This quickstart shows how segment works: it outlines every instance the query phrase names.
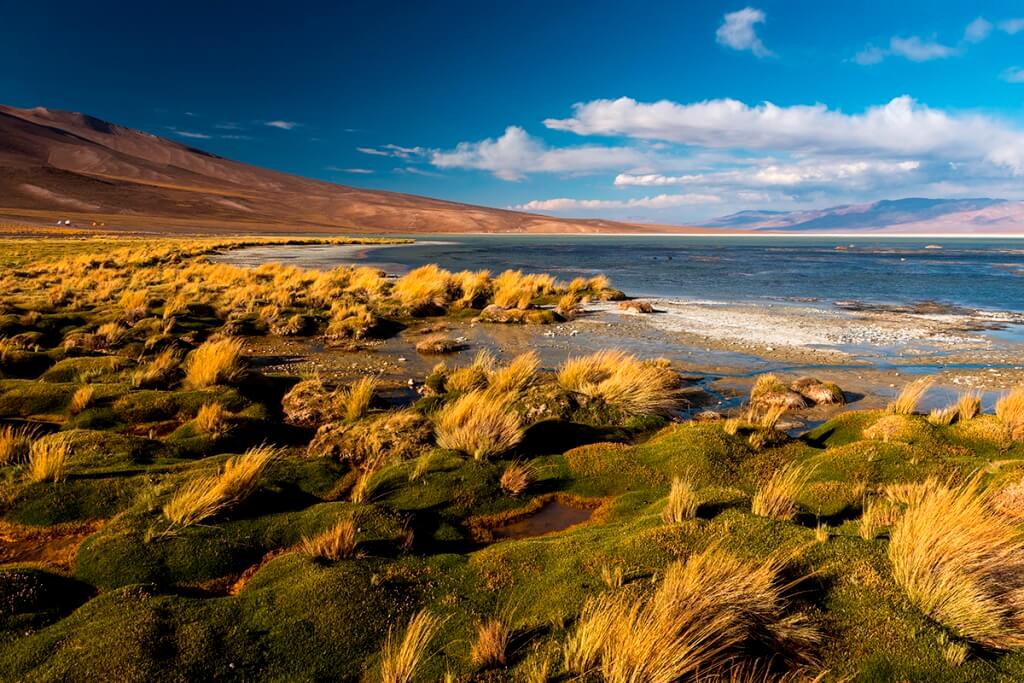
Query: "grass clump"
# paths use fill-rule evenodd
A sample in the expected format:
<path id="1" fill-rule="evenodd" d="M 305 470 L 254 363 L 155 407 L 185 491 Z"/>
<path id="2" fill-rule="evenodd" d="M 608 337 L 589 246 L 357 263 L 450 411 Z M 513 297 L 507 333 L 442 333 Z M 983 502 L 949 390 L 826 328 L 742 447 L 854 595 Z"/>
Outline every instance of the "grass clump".
<path id="1" fill-rule="evenodd" d="M 540 362 L 535 352 L 530 351 L 514 357 L 507 365 L 497 368 L 490 373 L 488 384 L 489 391 L 494 394 L 510 395 L 514 397 L 523 394 L 537 381 L 537 372 L 540 366 Z"/>
<path id="2" fill-rule="evenodd" d="M 33 482 L 58 482 L 63 480 L 66 475 L 67 462 L 70 456 L 70 440 L 66 434 L 55 434 L 37 440 L 31 443 L 28 453 L 28 464 L 27 475 L 29 480 Z"/>
<path id="3" fill-rule="evenodd" d="M 887 412 L 897 415 L 913 415 L 916 411 L 918 405 L 933 383 L 932 378 L 921 378 L 905 385 L 900 391 L 896 398 L 887 407 Z"/>
<path id="4" fill-rule="evenodd" d="M 443 407 L 438 414 L 435 427 L 438 446 L 465 453 L 478 460 L 483 460 L 508 452 L 522 440 L 522 428 L 519 416 L 506 408 L 505 401 L 474 390 Z"/>
<path id="5" fill-rule="evenodd" d="M 996 415 L 1006 426 L 1014 439 L 1024 440 L 1024 387 L 1018 387 L 997 401 L 995 408 Z"/>
<path id="6" fill-rule="evenodd" d="M 981 413 L 981 394 L 976 391 L 970 391 L 961 393 L 956 403 L 957 419 L 962 422 L 973 419 Z"/>
<path id="7" fill-rule="evenodd" d="M 791 464 L 776 471 L 755 493 L 752 499 L 752 512 L 756 515 L 779 520 L 790 520 L 794 518 L 797 512 L 796 499 L 810 477 L 811 472 L 804 467 L 796 464 Z"/>
<path id="8" fill-rule="evenodd" d="M 229 384 L 237 380 L 243 372 L 242 359 L 242 341 L 231 338 L 225 338 L 204 343 L 190 353 L 186 359 L 184 366 L 186 384 L 191 388 L 202 388 L 222 384 Z"/>
<path id="9" fill-rule="evenodd" d="M 196 477 L 182 487 L 163 507 L 163 515 L 176 527 L 186 527 L 201 523 L 239 504 L 256 491 L 266 471 L 278 455 L 278 450 L 266 445 L 249 449 L 244 455 L 227 459 L 219 473 Z"/>
<path id="10" fill-rule="evenodd" d="M 0 428 L 0 466 L 22 463 L 28 459 L 32 442 L 36 437 L 37 431 L 34 427 L 24 426 L 18 427 L 9 426 Z"/>
<path id="11" fill-rule="evenodd" d="M 380 675 L 381 683 L 412 683 L 421 664 L 427 657 L 429 644 L 445 621 L 423 609 L 411 618 L 401 637 L 397 636 L 393 629 L 389 628 L 381 654 Z"/>
<path id="12" fill-rule="evenodd" d="M 981 491 L 978 477 L 962 485 L 942 485 L 933 480 L 918 493 L 918 497 L 892 529 L 888 552 L 895 580 L 920 610 L 962 638 L 993 650 L 1024 647 L 1024 547 L 1014 518 L 1000 513 L 991 503 L 990 497 Z"/>
<path id="13" fill-rule="evenodd" d="M 463 348 L 463 344 L 460 342 L 443 335 L 433 335 L 416 343 L 415 350 L 419 353 L 425 355 L 440 355 L 453 353 L 458 351 Z"/>
<path id="14" fill-rule="evenodd" d="M 536 469 L 532 464 L 516 461 L 509 465 L 503 472 L 500 478 L 499 483 L 503 491 L 512 496 L 518 496 L 526 491 L 536 478 Z"/>
<path id="15" fill-rule="evenodd" d="M 810 648 L 818 641 L 818 632 L 799 615 L 786 614 L 788 605 L 783 593 L 789 587 L 778 578 L 783 565 L 776 555 L 758 563 L 744 561 L 714 545 L 686 559 L 669 565 L 658 588 L 648 597 L 630 597 L 619 594 L 605 595 L 588 601 L 565 647 L 565 669 L 580 676 L 596 670 L 609 683 L 689 680 L 697 675 L 706 676 L 726 665 L 729 653 L 738 650 L 748 641 L 770 642 L 785 651 L 808 656 Z"/>
<path id="16" fill-rule="evenodd" d="M 347 421 L 355 421 L 366 415 L 369 411 L 377 385 L 376 378 L 367 376 L 359 379 L 349 387 L 339 391 L 334 399 L 339 407 L 339 411 Z"/>
<path id="17" fill-rule="evenodd" d="M 76 415 L 87 409 L 91 404 L 93 400 L 95 391 L 93 387 L 88 385 L 83 385 L 74 392 L 68 406 L 68 411 L 70 415 Z"/>
<path id="18" fill-rule="evenodd" d="M 356 523 L 352 518 L 341 520 L 328 529 L 313 537 L 303 537 L 300 546 L 303 552 L 314 558 L 330 561 L 336 561 L 356 557 L 358 548 Z"/>
<path id="19" fill-rule="evenodd" d="M 673 477 L 667 504 L 662 513 L 663 521 L 670 524 L 677 524 L 696 517 L 700 502 L 699 496 L 689 477 Z"/>
<path id="20" fill-rule="evenodd" d="M 606 350 L 584 357 L 570 358 L 559 369 L 557 377 L 559 385 L 567 391 L 602 400 L 606 404 L 630 415 L 669 415 L 682 405 L 679 374 L 659 363 L 639 360 L 634 356 L 615 350 Z"/>
<path id="21" fill-rule="evenodd" d="M 476 640 L 471 646 L 470 657 L 472 662 L 478 667 L 483 669 L 501 666 L 506 663 L 506 654 L 511 637 L 511 630 L 505 619 L 498 617 L 494 617 L 484 621 L 479 625 Z"/>
<path id="22" fill-rule="evenodd" d="M 194 419 L 194 423 L 197 430 L 202 433 L 218 436 L 225 434 L 230 430 L 230 424 L 229 419 L 231 414 L 219 403 L 210 403 L 201 405 Z"/>

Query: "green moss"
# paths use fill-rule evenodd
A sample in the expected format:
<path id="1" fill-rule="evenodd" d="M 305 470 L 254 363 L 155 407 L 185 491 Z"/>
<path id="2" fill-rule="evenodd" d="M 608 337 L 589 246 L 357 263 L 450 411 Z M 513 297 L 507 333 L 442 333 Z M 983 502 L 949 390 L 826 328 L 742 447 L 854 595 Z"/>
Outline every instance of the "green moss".
<path id="1" fill-rule="evenodd" d="M 68 358 L 60 361 L 54 365 L 40 377 L 40 381 L 51 383 L 73 383 L 116 382 L 124 370 L 133 365 L 132 361 L 120 356 L 96 356 L 90 357 Z"/>

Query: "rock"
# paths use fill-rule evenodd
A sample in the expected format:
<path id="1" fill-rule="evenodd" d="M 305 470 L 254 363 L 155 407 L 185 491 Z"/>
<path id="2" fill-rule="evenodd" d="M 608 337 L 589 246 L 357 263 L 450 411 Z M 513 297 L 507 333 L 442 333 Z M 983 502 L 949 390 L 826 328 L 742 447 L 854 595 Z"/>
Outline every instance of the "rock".
<path id="1" fill-rule="evenodd" d="M 354 423 L 338 422 L 322 425 L 307 448 L 307 454 L 311 457 L 329 457 L 360 464 L 370 455 L 381 452 L 396 460 L 403 460 L 415 457 L 433 446 L 433 435 L 430 423 L 425 417 L 412 410 L 402 410 L 364 419 Z"/>
<path id="2" fill-rule="evenodd" d="M 282 409 L 289 423 L 301 426 L 316 427 L 334 418 L 333 411 L 333 403 L 331 394 L 323 385 L 321 379 L 315 378 L 302 381 L 295 385 L 282 399 Z"/>
<path id="3" fill-rule="evenodd" d="M 465 348 L 465 344 L 453 339 L 440 335 L 435 335 L 422 340 L 416 344 L 415 348 L 418 353 L 426 355 L 436 355 L 453 353 L 461 350 Z"/>
<path id="4" fill-rule="evenodd" d="M 653 306 L 647 301 L 628 300 L 619 302 L 618 306 L 619 310 L 630 312 L 646 314 L 655 313 Z"/>
<path id="5" fill-rule="evenodd" d="M 845 394 L 839 386 L 831 382 L 824 382 L 812 377 L 796 379 L 790 385 L 790 389 L 798 393 L 813 404 L 820 405 L 842 405 L 846 403 Z"/>

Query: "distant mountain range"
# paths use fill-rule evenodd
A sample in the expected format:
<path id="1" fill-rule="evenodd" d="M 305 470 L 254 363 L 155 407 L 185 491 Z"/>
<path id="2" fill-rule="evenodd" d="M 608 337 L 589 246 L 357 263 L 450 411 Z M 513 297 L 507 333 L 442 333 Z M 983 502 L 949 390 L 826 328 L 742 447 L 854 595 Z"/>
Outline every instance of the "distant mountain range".
<path id="1" fill-rule="evenodd" d="M 0 106 L 0 220 L 34 223 L 71 219 L 74 225 L 91 224 L 147 230 L 278 232 L 521 232 L 528 233 L 677 231 L 681 229 L 601 220 L 575 220 L 476 206 L 398 193 L 356 188 L 295 176 L 226 159 L 162 137 L 109 123 L 84 114 L 40 108 L 24 109 Z"/>
<path id="2" fill-rule="evenodd" d="M 1024 202 L 987 198 L 949 199 L 907 198 L 839 206 L 823 209 L 786 212 L 766 211 L 743 211 L 725 216 L 706 223 L 709 227 L 723 227 L 776 232 L 824 233 L 841 232 L 872 232 L 918 234 L 1024 234 Z"/>

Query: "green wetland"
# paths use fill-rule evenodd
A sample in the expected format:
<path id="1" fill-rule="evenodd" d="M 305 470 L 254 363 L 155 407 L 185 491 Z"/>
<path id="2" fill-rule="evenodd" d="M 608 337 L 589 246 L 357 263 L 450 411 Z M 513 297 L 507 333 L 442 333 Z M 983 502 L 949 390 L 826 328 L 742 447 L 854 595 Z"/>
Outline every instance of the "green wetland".
<path id="1" fill-rule="evenodd" d="M 674 681 L 1010 681 L 1024 678 L 1024 393 L 1005 358 L 998 383 L 958 385 L 949 373 L 985 370 L 1002 346 L 970 368 L 971 355 L 932 382 L 935 348 L 881 370 L 861 355 L 818 357 L 819 347 L 763 363 L 766 339 L 695 338 L 657 323 L 626 284 L 602 275 L 410 267 L 397 279 L 373 266 L 353 264 L 316 269 L 271 263 L 243 267 L 222 262 L 241 242 L 136 238 L 129 242 L 6 240 L 0 248 L 0 680 L 23 681 Z M 686 354 L 664 354 L 668 334 L 679 334 Z M 732 369 L 708 381 L 705 365 Z M 898 326 L 889 310 L 871 324 Z M 339 238 L 331 248 L 363 249 Z"/>

